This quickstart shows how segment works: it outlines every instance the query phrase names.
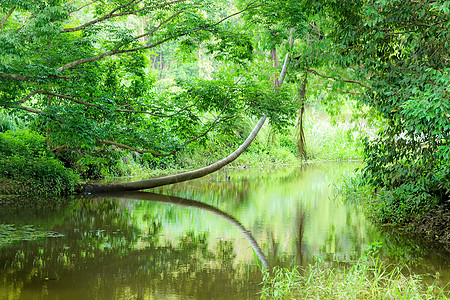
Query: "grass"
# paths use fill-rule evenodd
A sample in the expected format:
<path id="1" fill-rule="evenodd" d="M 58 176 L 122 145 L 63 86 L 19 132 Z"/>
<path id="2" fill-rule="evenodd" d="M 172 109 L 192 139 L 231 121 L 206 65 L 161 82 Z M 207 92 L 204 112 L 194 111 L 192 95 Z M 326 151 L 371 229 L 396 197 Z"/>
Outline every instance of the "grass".
<path id="1" fill-rule="evenodd" d="M 342 266 L 335 268 L 327 268 L 322 262 L 317 262 L 304 269 L 297 267 L 290 269 L 276 267 L 269 271 L 264 271 L 264 276 L 262 284 L 261 299 L 377 299 L 448 299 L 444 289 L 434 284 L 428 285 L 420 276 L 411 274 L 407 266 L 388 264 L 378 258 L 364 257 L 352 266 Z"/>
<path id="2" fill-rule="evenodd" d="M 17 114 L 11 113 L 7 113 L 4 109 L 0 108 L 0 132 L 5 132 L 8 130 L 14 131 L 25 127 L 25 122 L 16 115 Z"/>

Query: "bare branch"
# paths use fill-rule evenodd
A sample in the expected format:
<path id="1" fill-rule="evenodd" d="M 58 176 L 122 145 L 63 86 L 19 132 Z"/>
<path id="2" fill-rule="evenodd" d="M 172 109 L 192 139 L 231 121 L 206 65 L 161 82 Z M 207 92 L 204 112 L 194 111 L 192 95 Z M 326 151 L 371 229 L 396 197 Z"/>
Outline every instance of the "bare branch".
<path id="1" fill-rule="evenodd" d="M 38 93 L 37 91 L 34 91 L 30 93 L 19 101 L 18 103 L 22 104 L 29 100 L 31 97 Z"/>
<path id="2" fill-rule="evenodd" d="M 12 74 L 4 73 L 0 73 L 0 78 L 11 79 L 11 80 L 24 81 L 33 81 L 33 79 L 29 77 L 25 76 Z"/>
<path id="3" fill-rule="evenodd" d="M 278 79 L 277 86 L 281 86 L 284 80 L 287 73 L 287 70 L 290 59 L 290 56 L 289 51 L 286 55 L 282 69 L 280 75 Z"/>
<path id="4" fill-rule="evenodd" d="M 14 7 L 10 9 L 6 15 L 2 20 L 0 23 L 0 30 L 2 30 L 4 25 L 10 16 L 11 16 L 15 9 L 15 7 Z"/>
<path id="5" fill-rule="evenodd" d="M 22 110 L 37 114 L 42 114 L 42 111 L 35 109 L 27 107 L 21 106 L 17 107 Z"/>
<path id="6" fill-rule="evenodd" d="M 312 73 L 318 76 L 323 78 L 335 80 L 350 83 L 357 84 L 363 87 L 367 88 L 369 87 L 359 81 L 343 79 L 337 78 L 331 77 L 333 76 L 328 76 L 320 74 L 316 71 L 311 69 L 306 69 L 305 71 Z"/>

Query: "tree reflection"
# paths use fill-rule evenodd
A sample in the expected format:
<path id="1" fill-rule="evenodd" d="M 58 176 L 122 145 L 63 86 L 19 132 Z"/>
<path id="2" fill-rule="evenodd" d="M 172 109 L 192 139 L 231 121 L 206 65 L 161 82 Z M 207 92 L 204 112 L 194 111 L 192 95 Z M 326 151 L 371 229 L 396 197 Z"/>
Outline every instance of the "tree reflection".
<path id="1" fill-rule="evenodd" d="M 230 215 L 213 206 L 197 201 L 183 198 L 179 197 L 157 194 L 148 192 L 126 192 L 122 193 L 107 194 L 108 197 L 126 199 L 130 199 L 143 200 L 157 202 L 168 203 L 180 206 L 189 207 L 193 207 L 208 211 L 213 213 L 223 218 L 229 222 L 238 229 L 245 237 L 249 242 L 253 250 L 264 267 L 268 268 L 269 264 L 264 254 L 256 241 L 249 231 L 246 230 L 240 222 Z"/>
<path id="2" fill-rule="evenodd" d="M 235 261 L 236 253 L 234 242 L 229 240 L 219 240 L 212 251 L 208 244 L 208 232 L 185 231 L 177 240 L 166 241 L 160 238 L 164 232 L 163 223 L 158 212 L 150 210 L 142 217 L 146 224 L 138 223 L 132 209 L 137 199 L 169 203 L 182 206 L 199 208 L 220 216 L 238 228 L 249 241 L 257 254 L 264 259 L 263 263 L 268 264 L 252 235 L 233 217 L 211 206 L 184 198 L 153 195 L 147 193 L 139 192 L 119 195 L 111 195 L 107 198 L 81 199 L 70 205 L 69 209 L 61 210 L 61 214 L 41 215 L 42 219 L 54 218 L 52 230 L 64 233 L 65 237 L 56 239 L 47 239 L 31 242 L 18 242 L 0 248 L 0 298 L 17 299 L 39 299 L 58 298 L 77 299 L 125 299 L 182 297 L 191 297 L 199 299 L 226 299 L 237 292 L 256 296 L 261 275 L 258 269 L 254 267 L 250 269 L 243 263 Z M 119 200 L 113 198 L 129 199 Z"/>

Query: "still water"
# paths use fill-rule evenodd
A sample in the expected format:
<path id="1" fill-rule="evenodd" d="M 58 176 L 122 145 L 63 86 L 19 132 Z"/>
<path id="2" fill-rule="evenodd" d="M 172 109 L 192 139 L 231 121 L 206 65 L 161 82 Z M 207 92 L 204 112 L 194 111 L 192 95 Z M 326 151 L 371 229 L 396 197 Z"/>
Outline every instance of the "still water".
<path id="1" fill-rule="evenodd" d="M 384 255 L 417 265 L 419 271 L 446 277 L 450 272 L 450 255 L 443 249 L 435 248 L 410 238 L 375 229 L 355 207 L 345 205 L 335 197 L 334 185 L 353 173 L 358 164 L 349 163 L 329 163 L 299 167 L 262 169 L 225 169 L 206 178 L 146 192 L 137 192 L 91 197 L 83 197 L 67 200 L 56 199 L 51 202 L 32 199 L 40 205 L 4 205 L 0 207 L 0 224 L 32 225 L 39 230 L 61 233 L 62 237 L 43 238 L 32 241 L 21 241 L 0 245 L 0 299 L 259 299 L 260 267 L 306 265 L 318 259 L 328 262 L 339 261 L 353 262 L 362 255 L 368 243 L 382 243 Z"/>

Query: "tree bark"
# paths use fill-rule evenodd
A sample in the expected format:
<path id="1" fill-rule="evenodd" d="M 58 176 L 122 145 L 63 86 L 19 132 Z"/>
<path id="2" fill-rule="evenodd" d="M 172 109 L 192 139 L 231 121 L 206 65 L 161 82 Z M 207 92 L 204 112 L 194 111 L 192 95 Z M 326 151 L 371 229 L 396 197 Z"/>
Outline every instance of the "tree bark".
<path id="1" fill-rule="evenodd" d="M 266 119 L 265 113 L 258 122 L 253 130 L 241 146 L 231 154 L 225 158 L 217 162 L 206 167 L 191 171 L 173 175 L 139 181 L 122 183 L 102 184 L 88 184 L 80 187 L 79 192 L 88 194 L 97 193 L 120 192 L 142 190 L 186 181 L 202 177 L 217 171 L 226 165 L 232 162 L 240 156 L 249 146 L 256 137 L 259 131 L 263 125 Z"/>

